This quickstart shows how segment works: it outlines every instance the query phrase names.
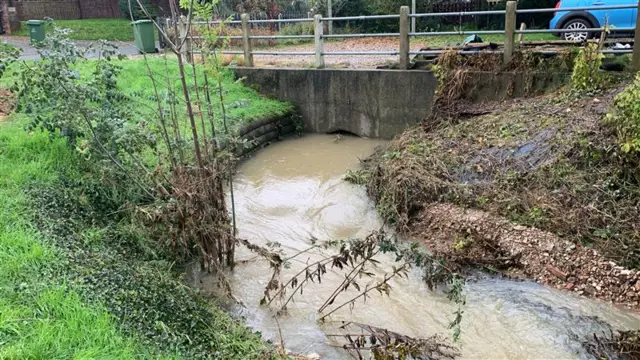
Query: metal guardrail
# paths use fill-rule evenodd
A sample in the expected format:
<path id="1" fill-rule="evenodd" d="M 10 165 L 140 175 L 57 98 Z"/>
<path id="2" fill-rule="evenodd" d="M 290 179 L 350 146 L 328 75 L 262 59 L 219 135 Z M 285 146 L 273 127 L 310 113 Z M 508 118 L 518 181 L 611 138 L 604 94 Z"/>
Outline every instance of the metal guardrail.
<path id="1" fill-rule="evenodd" d="M 400 68 L 405 69 L 409 66 L 409 55 L 440 55 L 444 50 L 410 51 L 410 39 L 416 37 L 446 36 L 453 35 L 505 35 L 504 49 L 496 52 L 503 54 L 505 62 L 509 62 L 515 49 L 515 36 L 524 34 L 551 33 L 557 34 L 577 32 L 576 30 L 560 29 L 516 29 L 516 15 L 523 14 L 558 12 L 604 10 L 637 9 L 640 14 L 640 5 L 618 5 L 533 9 L 517 9 L 517 1 L 507 1 L 506 10 L 473 11 L 409 14 L 409 7 L 402 6 L 399 14 L 363 16 L 333 17 L 324 18 L 318 14 L 313 18 L 287 19 L 250 19 L 247 14 L 242 14 L 240 21 L 200 21 L 194 23 L 207 25 L 226 24 L 241 24 L 243 36 L 229 36 L 230 39 L 242 39 L 243 51 L 225 50 L 225 54 L 244 55 L 244 66 L 253 66 L 253 55 L 270 55 L 289 56 L 302 55 L 315 57 L 315 67 L 324 68 L 324 57 L 341 55 L 356 56 L 384 55 L 399 56 Z M 505 30 L 455 31 L 433 32 L 410 32 L 410 20 L 420 18 L 483 16 L 486 15 L 505 15 Z M 399 45 L 398 51 L 324 51 L 324 39 L 353 38 L 363 38 L 366 37 L 398 37 Z M 332 30 L 332 23 L 338 21 L 357 21 L 399 19 L 400 33 L 324 34 L 324 24 L 328 23 L 328 28 Z M 315 51 L 252 51 L 252 41 L 261 39 L 314 39 Z M 268 23 L 282 24 L 286 23 L 306 23 L 313 22 L 314 35 L 251 35 L 251 24 Z M 640 71 L 640 46 L 634 46 L 633 50 L 629 49 L 606 49 L 601 52 L 608 54 L 618 54 L 633 53 L 633 66 L 636 71 Z M 635 37 L 640 39 L 640 15 L 634 28 L 609 28 L 609 30 L 624 32 L 635 30 Z M 582 29 L 578 32 L 596 33 L 606 31 L 605 27 Z M 543 50 L 538 52 L 546 54 L 558 53 L 557 51 Z M 473 54 L 479 51 L 464 50 L 461 54 Z M 192 39 L 200 38 L 192 35 Z"/>

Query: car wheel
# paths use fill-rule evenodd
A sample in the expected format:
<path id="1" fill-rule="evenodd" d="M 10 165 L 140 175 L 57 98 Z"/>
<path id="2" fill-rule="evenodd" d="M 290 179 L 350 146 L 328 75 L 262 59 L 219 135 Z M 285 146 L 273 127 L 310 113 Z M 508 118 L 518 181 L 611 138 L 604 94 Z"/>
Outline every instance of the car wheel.
<path id="1" fill-rule="evenodd" d="M 585 20 L 581 19 L 572 19 L 564 24 L 563 29 L 570 30 L 578 30 L 575 32 L 567 32 L 563 33 L 564 40 L 571 41 L 578 41 L 582 42 L 587 40 L 590 36 L 590 32 L 578 31 L 581 30 L 585 30 L 591 27 L 591 24 Z"/>

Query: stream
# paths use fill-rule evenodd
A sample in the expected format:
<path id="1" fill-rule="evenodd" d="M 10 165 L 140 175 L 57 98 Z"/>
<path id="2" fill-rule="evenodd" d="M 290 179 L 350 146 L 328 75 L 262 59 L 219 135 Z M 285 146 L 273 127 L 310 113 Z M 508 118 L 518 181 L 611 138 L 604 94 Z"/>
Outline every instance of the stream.
<path id="1" fill-rule="evenodd" d="M 364 188 L 341 180 L 347 169 L 358 169 L 360 159 L 371 154 L 383 141 L 328 135 L 308 135 L 301 138 L 288 139 L 261 150 L 240 165 L 234 182 L 237 220 L 239 236 L 262 246 L 276 241 L 284 253 L 290 255 L 309 248 L 312 239 L 323 240 L 364 237 L 382 225 Z M 430 291 L 422 280 L 420 269 L 412 269 L 408 279 L 395 279 L 391 281 L 392 290 L 389 297 L 374 293 L 364 305 L 360 300 L 351 312 L 347 306 L 332 315 L 330 321 L 319 323 L 317 310 L 344 278 L 344 273 L 328 268 L 321 284 L 311 283 L 289 304 L 287 312 L 276 320 L 277 300 L 270 308 L 258 305 L 272 273 L 267 262 L 240 245 L 236 254 L 238 264 L 230 277 L 233 294 L 242 304 L 229 304 L 229 311 L 244 318 L 248 326 L 262 333 L 264 339 L 280 344 L 280 332 L 287 349 L 300 354 L 318 353 L 323 359 L 347 359 L 351 356 L 339 347 L 342 343 L 326 335 L 334 334 L 341 321 L 354 321 L 388 329 L 408 336 L 426 338 L 438 333 L 451 338 L 448 325 L 456 308 L 441 291 Z M 576 338 L 609 330 L 608 324 L 617 329 L 640 328 L 640 318 L 633 314 L 604 303 L 582 298 L 530 282 L 519 282 L 482 276 L 476 281 L 468 282 L 465 288 L 467 300 L 461 326 L 460 352 L 463 359 L 492 358 L 525 359 L 538 358 L 589 358 Z M 283 271 L 281 279 L 287 280 L 309 263 L 331 254 L 330 250 L 315 250 L 293 260 L 290 268 Z M 379 280 L 395 264 L 391 256 L 381 256 L 376 276 Z M 205 275 L 200 281 L 200 287 L 214 291 L 215 279 Z M 344 302 L 358 293 L 350 289 L 339 297 L 335 304 Z"/>

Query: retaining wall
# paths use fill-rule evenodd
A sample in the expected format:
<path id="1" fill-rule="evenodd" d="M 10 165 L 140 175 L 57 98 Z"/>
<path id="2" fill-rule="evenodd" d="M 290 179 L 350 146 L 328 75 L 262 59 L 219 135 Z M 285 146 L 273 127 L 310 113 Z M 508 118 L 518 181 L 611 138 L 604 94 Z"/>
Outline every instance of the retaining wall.
<path id="1" fill-rule="evenodd" d="M 244 145 L 237 145 L 234 152 L 237 157 L 244 157 L 249 155 L 253 152 L 267 146 L 273 142 L 281 139 L 286 136 L 296 133 L 296 122 L 300 121 L 299 115 L 293 114 L 285 114 L 287 115 L 276 116 L 254 121 L 237 129 L 235 132 L 238 137 L 244 141 Z M 218 143 L 220 149 L 225 149 L 228 144 L 222 143 Z"/>
<path id="2" fill-rule="evenodd" d="M 332 69 L 288 69 L 266 68 L 236 68 L 237 77 L 245 78 L 245 84 L 268 96 L 292 102 L 304 120 L 304 128 L 305 132 L 324 133 L 344 131 L 364 137 L 389 139 L 421 121 L 430 113 L 438 81 L 432 72 L 426 71 Z"/>

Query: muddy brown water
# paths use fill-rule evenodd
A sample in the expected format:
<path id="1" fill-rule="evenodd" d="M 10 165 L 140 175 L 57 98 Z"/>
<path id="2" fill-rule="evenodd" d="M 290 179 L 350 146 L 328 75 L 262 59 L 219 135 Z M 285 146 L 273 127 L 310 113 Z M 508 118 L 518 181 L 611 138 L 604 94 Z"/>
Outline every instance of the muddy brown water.
<path id="1" fill-rule="evenodd" d="M 362 187 L 350 184 L 342 180 L 345 170 L 359 167 L 359 159 L 370 155 L 382 141 L 345 137 L 337 141 L 335 135 L 308 135 L 302 138 L 285 140 L 262 150 L 241 165 L 235 179 L 235 197 L 239 235 L 257 244 L 266 245 L 270 242 L 278 242 L 285 254 L 293 254 L 308 248 L 312 238 L 323 240 L 363 237 L 382 226 L 373 205 Z M 414 268 L 408 279 L 393 281 L 390 297 L 373 295 L 364 306 L 360 301 L 351 312 L 347 307 L 332 315 L 331 321 L 319 323 L 318 309 L 344 277 L 343 273 L 329 270 L 321 284 L 310 284 L 288 307 L 288 312 L 277 320 L 273 317 L 278 305 L 267 307 L 258 305 L 271 273 L 267 262 L 241 247 L 237 252 L 238 265 L 230 277 L 235 297 L 243 304 L 230 304 L 230 310 L 236 315 L 244 318 L 249 327 L 262 333 L 264 339 L 279 343 L 281 333 L 287 349 L 300 354 L 318 353 L 323 359 L 346 359 L 350 357 L 329 334 L 335 334 L 340 321 L 355 321 L 384 328 L 413 337 L 428 337 L 439 332 L 450 338 L 447 326 L 456 308 L 441 291 L 431 292 L 422 281 L 419 270 Z M 514 359 L 589 358 L 575 338 L 614 328 L 631 329 L 640 328 L 640 318 L 628 311 L 528 282 L 519 282 L 485 277 L 466 284 L 467 304 L 464 309 L 460 347 L 461 358 Z M 284 270 L 282 278 L 286 280 L 310 262 L 332 253 L 315 251 L 294 260 L 290 269 Z M 376 272 L 379 279 L 394 265 L 393 258 L 383 256 Z M 213 291 L 215 279 L 204 276 L 199 285 Z M 350 291 L 337 299 L 336 304 L 356 295 Z"/>

